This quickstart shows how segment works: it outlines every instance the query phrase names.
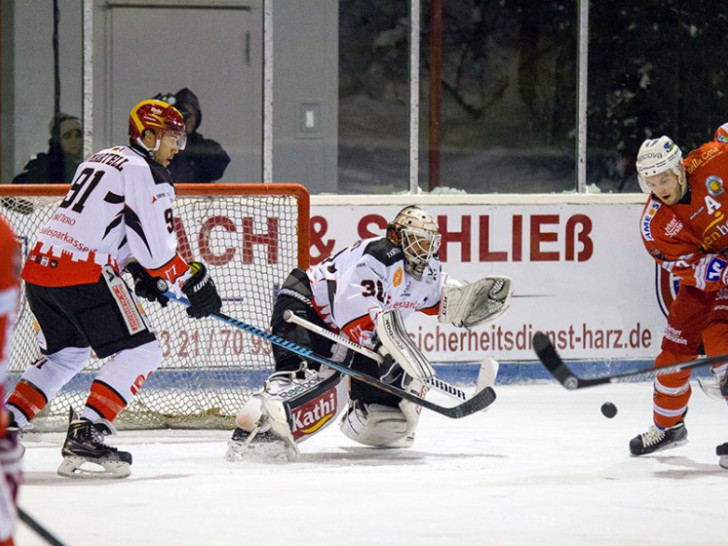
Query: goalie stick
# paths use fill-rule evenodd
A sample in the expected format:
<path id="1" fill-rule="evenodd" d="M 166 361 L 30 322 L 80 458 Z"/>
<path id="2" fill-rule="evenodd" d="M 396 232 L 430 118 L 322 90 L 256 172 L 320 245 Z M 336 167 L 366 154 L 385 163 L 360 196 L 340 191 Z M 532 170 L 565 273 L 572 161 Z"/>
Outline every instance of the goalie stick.
<path id="1" fill-rule="evenodd" d="M 634 371 L 607 375 L 591 378 L 582 378 L 575 375 L 563 361 L 547 335 L 541 332 L 535 332 L 532 341 L 534 350 L 542 363 L 554 377 L 568 390 L 572 390 L 611 383 L 620 383 L 651 379 L 663 375 L 668 375 L 677 372 L 724 362 L 728 362 L 728 355 L 722 355 L 704 358 L 691 361 L 658 367 L 646 368 Z"/>
<path id="2" fill-rule="evenodd" d="M 301 356 L 333 369 L 343 374 L 435 412 L 451 418 L 461 418 L 479 411 L 490 405 L 495 401 L 496 396 L 493 388 L 487 387 L 459 405 L 449 407 L 438 405 L 418 396 L 383 382 L 376 378 L 349 368 L 320 356 L 309 349 L 219 312 L 209 315 L 214 318 Z M 172 291 L 165 291 L 164 296 L 180 304 L 189 306 L 189 301 L 185 298 L 176 296 Z"/>
<path id="3" fill-rule="evenodd" d="M 295 314 L 291 310 L 286 310 L 283 316 L 285 321 L 297 324 L 308 330 L 357 352 L 381 364 L 383 360 L 382 356 L 376 352 L 360 345 L 346 337 L 334 333 Z M 466 400 L 470 397 L 464 391 L 436 377 L 432 376 L 422 380 L 427 386 L 445 394 L 453 399 Z M 491 359 L 484 359 L 481 363 L 476 384 L 483 387 L 493 385 L 494 373 L 490 368 L 498 365 Z"/>

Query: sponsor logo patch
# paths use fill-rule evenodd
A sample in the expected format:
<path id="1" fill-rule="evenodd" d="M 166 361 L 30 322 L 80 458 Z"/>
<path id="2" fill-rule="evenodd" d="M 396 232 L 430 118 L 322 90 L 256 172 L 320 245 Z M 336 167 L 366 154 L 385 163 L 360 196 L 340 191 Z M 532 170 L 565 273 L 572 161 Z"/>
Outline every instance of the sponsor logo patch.
<path id="1" fill-rule="evenodd" d="M 640 221 L 642 235 L 644 239 L 649 241 L 653 241 L 654 239 L 651 232 L 651 223 L 658 211 L 662 205 L 659 201 L 653 200 L 645 211 Z"/>
<path id="2" fill-rule="evenodd" d="M 403 273 L 402 269 L 398 267 L 394 274 L 393 279 L 393 283 L 394 287 L 398 287 L 401 283 L 403 278 Z"/>
<path id="3" fill-rule="evenodd" d="M 716 257 L 707 265 L 705 277 L 707 281 L 711 282 L 720 280 L 722 274 L 726 267 L 727 263 L 725 260 Z"/>
<path id="4" fill-rule="evenodd" d="M 706 190 L 711 196 L 716 197 L 723 195 L 725 193 L 723 180 L 717 176 L 708 176 L 705 182 Z"/>
<path id="5" fill-rule="evenodd" d="M 659 307 L 665 317 L 667 317 L 669 312 L 670 307 L 676 296 L 679 288 L 679 278 L 673 275 L 655 263 L 656 273 L 656 294 Z"/>
<path id="6" fill-rule="evenodd" d="M 337 396 L 336 389 L 333 388 L 322 395 L 292 410 L 291 414 L 292 428 L 292 435 L 297 440 L 303 437 L 314 433 L 320 429 L 332 419 L 336 415 L 337 401 Z"/>

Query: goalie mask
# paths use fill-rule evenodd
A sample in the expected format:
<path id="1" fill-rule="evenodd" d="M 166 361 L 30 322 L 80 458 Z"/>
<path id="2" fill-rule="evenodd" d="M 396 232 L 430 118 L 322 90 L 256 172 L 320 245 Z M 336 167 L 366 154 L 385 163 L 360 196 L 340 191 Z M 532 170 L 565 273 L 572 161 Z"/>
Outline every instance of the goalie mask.
<path id="1" fill-rule="evenodd" d="M 438 224 L 431 214 L 417 206 L 408 206 L 400 211 L 387 227 L 387 239 L 395 245 L 401 247 L 404 253 L 405 265 L 407 272 L 418 280 L 421 280 L 424 269 L 431 258 L 438 252 L 441 242 Z"/>
<path id="2" fill-rule="evenodd" d="M 156 139 L 155 147 L 151 151 L 158 151 L 161 140 L 167 135 L 172 135 L 177 138 L 177 143 L 180 150 L 184 150 L 186 143 L 186 136 L 184 118 L 176 108 L 165 102 L 159 100 L 152 99 L 142 101 L 131 109 L 129 120 L 129 135 L 130 141 L 135 142 L 147 149 L 142 140 L 145 131 L 150 130 L 154 132 Z"/>

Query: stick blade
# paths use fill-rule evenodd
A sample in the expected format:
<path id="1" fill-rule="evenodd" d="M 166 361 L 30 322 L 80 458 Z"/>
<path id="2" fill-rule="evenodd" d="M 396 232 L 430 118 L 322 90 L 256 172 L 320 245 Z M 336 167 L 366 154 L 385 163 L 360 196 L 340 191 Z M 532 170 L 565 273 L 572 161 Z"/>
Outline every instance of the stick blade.
<path id="1" fill-rule="evenodd" d="M 560 382 L 566 389 L 573 390 L 580 387 L 580 381 L 564 363 L 547 335 L 539 331 L 534 334 L 532 341 L 533 347 L 539 359 L 556 380 Z"/>
<path id="2" fill-rule="evenodd" d="M 456 406 L 446 409 L 440 412 L 449 417 L 454 418 L 461 418 L 478 412 L 488 407 L 495 401 L 496 397 L 495 391 L 490 387 L 485 387 L 482 391 L 478 392 L 466 401 Z"/>
<path id="3" fill-rule="evenodd" d="M 486 387 L 491 387 L 495 385 L 497 375 L 499 368 L 499 362 L 494 358 L 490 356 L 487 356 L 481 361 L 476 382 L 476 391 L 478 392 L 482 390 Z"/>

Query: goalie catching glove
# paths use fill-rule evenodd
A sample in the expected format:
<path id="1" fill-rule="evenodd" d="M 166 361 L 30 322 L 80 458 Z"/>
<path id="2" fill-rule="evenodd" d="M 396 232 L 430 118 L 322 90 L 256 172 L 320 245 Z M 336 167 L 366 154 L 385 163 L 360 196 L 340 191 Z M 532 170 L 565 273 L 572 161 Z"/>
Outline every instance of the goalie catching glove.
<path id="1" fill-rule="evenodd" d="M 190 262 L 189 267 L 193 275 L 182 284 L 182 290 L 191 304 L 187 309 L 188 315 L 194 318 L 203 318 L 220 311 L 222 306 L 222 302 L 214 283 L 207 271 L 206 267 L 201 262 Z"/>
<path id="2" fill-rule="evenodd" d="M 451 323 L 455 326 L 470 328 L 498 319 L 508 310 L 513 291 L 511 278 L 504 276 L 488 276 L 475 282 L 461 286 L 448 285 L 444 287 L 440 303 L 438 319 L 440 323 Z"/>
<path id="3" fill-rule="evenodd" d="M 136 295 L 149 301 L 158 302 L 162 307 L 166 306 L 169 300 L 162 292 L 166 291 L 167 287 L 166 283 L 161 279 L 153 277 L 137 262 L 130 262 L 125 268 L 132 276 L 134 283 L 134 290 Z M 160 280 L 163 283 L 160 285 Z"/>

